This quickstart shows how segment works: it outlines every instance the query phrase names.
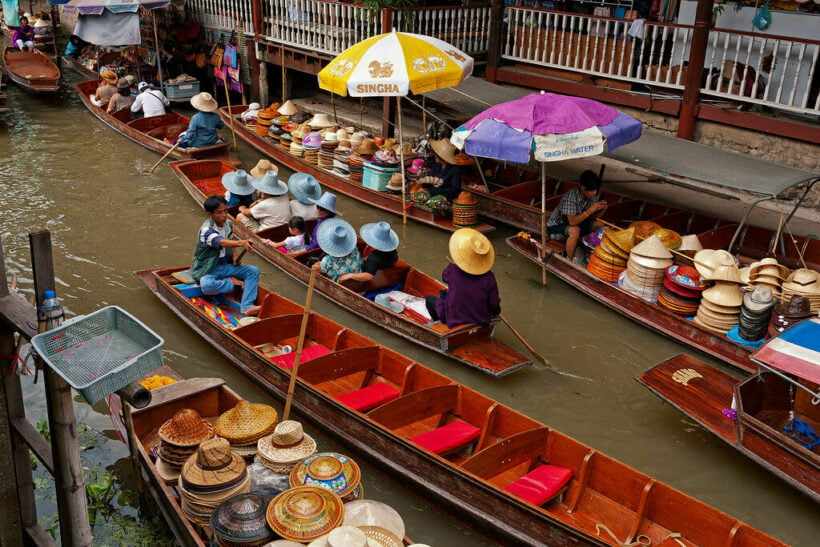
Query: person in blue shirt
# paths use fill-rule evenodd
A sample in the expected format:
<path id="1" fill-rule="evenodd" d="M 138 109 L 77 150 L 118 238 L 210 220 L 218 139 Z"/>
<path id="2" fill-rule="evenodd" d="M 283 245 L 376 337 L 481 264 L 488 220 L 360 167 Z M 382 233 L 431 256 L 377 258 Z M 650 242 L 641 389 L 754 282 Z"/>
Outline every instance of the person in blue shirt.
<path id="1" fill-rule="evenodd" d="M 218 103 L 208 92 L 202 92 L 191 98 L 191 105 L 199 111 L 192 117 L 187 130 L 180 137 L 180 148 L 198 148 L 218 144 L 221 140 L 216 130 L 223 128 L 225 124 L 214 111 L 218 108 Z"/>

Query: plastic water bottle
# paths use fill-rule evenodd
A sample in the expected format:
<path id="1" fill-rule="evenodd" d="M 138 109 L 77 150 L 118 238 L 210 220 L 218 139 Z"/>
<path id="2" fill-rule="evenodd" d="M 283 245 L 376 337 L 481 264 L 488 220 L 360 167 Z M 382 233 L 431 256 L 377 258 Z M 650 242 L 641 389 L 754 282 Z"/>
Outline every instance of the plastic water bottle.
<path id="1" fill-rule="evenodd" d="M 44 294 L 45 297 L 40 307 L 38 315 L 38 322 L 44 325 L 44 330 L 49 331 L 61 325 L 64 318 L 63 310 L 58 299 L 56 298 L 55 291 L 51 290 L 47 290 Z"/>

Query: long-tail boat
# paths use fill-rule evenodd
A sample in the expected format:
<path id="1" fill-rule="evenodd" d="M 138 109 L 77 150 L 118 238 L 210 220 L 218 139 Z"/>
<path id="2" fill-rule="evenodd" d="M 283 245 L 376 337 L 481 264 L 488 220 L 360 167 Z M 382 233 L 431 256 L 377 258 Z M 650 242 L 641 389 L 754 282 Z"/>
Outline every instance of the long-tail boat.
<path id="1" fill-rule="evenodd" d="M 33 51 L 22 51 L 7 46 L 3 52 L 3 70 L 11 80 L 29 92 L 36 93 L 53 93 L 59 90 L 60 70 L 46 55 Z"/>
<path id="2" fill-rule="evenodd" d="M 814 318 L 800 323 L 766 344 L 753 355 L 754 360 L 768 366 L 742 381 L 685 353 L 664 361 L 638 376 L 637 380 L 663 399 L 751 459 L 810 497 L 820 503 L 820 407 L 816 403 L 820 395 L 820 320 Z M 795 360 L 806 363 L 802 370 L 792 366 Z"/>
<path id="3" fill-rule="evenodd" d="M 294 395 L 294 407 L 321 428 L 428 493 L 453 512 L 516 544 L 563 546 L 577 544 L 620 545 L 637 541 L 652 545 L 676 541 L 684 545 L 784 545 L 780 541 L 575 440 L 395 352 L 316 313 L 310 311 Z M 179 316 L 262 389 L 282 399 L 286 395 L 295 358 L 291 346 L 296 346 L 304 311 L 301 306 L 260 286 L 258 321 L 237 326 L 238 296 L 231 294 L 228 306 L 206 302 L 196 286 L 181 283 L 174 276 L 184 268 L 137 271 L 136 275 Z"/>
<path id="4" fill-rule="evenodd" d="M 324 186 L 332 190 L 396 215 L 402 215 L 402 197 L 373 189 L 340 176 L 327 169 L 322 168 L 302 158 L 291 154 L 270 137 L 258 135 L 255 130 L 255 125 L 246 125 L 241 120 L 241 114 L 249 107 L 241 105 L 219 108 L 219 114 L 226 124 L 233 124 L 237 134 L 249 144 L 267 156 L 294 171 L 307 173 L 313 176 Z M 458 229 L 448 214 L 436 211 L 428 207 L 407 201 L 405 205 L 408 218 L 424 224 L 448 231 L 454 231 Z M 487 232 L 493 230 L 492 226 L 482 223 L 472 227 L 480 231 Z"/>
<path id="5" fill-rule="evenodd" d="M 96 106 L 90 101 L 100 83 L 99 80 L 79 82 L 74 87 L 82 101 L 92 114 L 111 128 L 140 145 L 160 153 L 164 154 L 170 151 L 170 156 L 177 159 L 188 160 L 206 158 L 217 158 L 234 164 L 239 161 L 229 155 L 229 143 L 225 142 L 209 146 L 196 148 L 177 148 L 172 151 L 173 145 L 170 141 L 174 141 L 181 133 L 187 129 L 190 119 L 180 114 L 172 112 L 159 116 L 132 119 L 132 113 L 127 108 L 113 113 L 108 113 L 106 108 Z"/>
<path id="6" fill-rule="evenodd" d="M 487 328 L 472 323 L 449 328 L 443 323 L 430 321 L 409 309 L 398 313 L 377 304 L 362 293 L 400 285 L 403 292 L 422 298 L 430 294 L 437 294 L 446 286 L 401 260 L 394 267 L 382 271 L 369 283 L 354 282 L 342 285 L 323 276 L 316 280 L 316 289 L 324 296 L 355 313 L 397 334 L 464 364 L 495 376 L 502 376 L 531 364 L 530 360 L 493 337 L 499 320 L 494 320 Z M 252 239 L 255 243 L 255 252 L 301 283 L 308 283 L 310 269 L 305 262 L 309 257 L 322 255 L 319 249 L 297 258 L 292 258 L 273 247 L 263 244 L 263 240 L 281 241 L 288 237 L 287 225 L 256 232 L 235 221 L 233 230 L 242 238 Z M 236 168 L 216 160 L 172 162 L 171 167 L 190 194 L 201 205 L 209 195 L 226 193 L 221 183 L 222 175 Z M 359 240 L 360 251 L 367 253 L 364 242 Z M 235 210 L 228 213 L 236 214 Z"/>

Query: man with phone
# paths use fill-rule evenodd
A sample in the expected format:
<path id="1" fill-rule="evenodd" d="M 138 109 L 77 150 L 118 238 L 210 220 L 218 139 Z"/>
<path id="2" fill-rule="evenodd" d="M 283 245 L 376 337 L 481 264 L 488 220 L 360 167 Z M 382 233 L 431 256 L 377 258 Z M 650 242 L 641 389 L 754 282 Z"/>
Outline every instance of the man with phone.
<path id="1" fill-rule="evenodd" d="M 584 255 L 575 256 L 580 238 L 604 225 L 598 220 L 606 210 L 608 205 L 606 201 L 600 201 L 601 180 L 592 170 L 586 170 L 581 174 L 578 187 L 568 191 L 562 197 L 558 205 L 553 211 L 547 223 L 547 234 L 549 239 L 566 240 L 565 248 L 567 257 L 577 264 L 583 264 Z"/>

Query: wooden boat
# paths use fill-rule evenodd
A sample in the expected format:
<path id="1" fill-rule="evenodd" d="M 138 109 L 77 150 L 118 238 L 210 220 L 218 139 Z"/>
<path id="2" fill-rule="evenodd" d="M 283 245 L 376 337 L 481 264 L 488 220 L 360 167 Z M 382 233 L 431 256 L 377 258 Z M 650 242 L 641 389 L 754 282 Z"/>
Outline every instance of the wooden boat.
<path id="1" fill-rule="evenodd" d="M 52 93 L 59 90 L 60 71 L 56 65 L 45 55 L 31 51 L 20 51 L 14 48 L 6 47 L 3 52 L 3 68 L 8 77 L 27 91 L 35 93 Z"/>
<path id="2" fill-rule="evenodd" d="M 237 135 L 265 155 L 295 171 L 308 173 L 313 176 L 324 186 L 332 190 L 396 215 L 402 215 L 401 197 L 369 188 L 339 176 L 332 172 L 291 154 L 272 139 L 258 135 L 255 131 L 255 125 L 249 126 L 244 124 L 239 117 L 246 110 L 247 106 L 238 105 L 219 109 L 219 113 L 225 123 L 229 125 L 233 121 Z M 424 224 L 448 231 L 454 231 L 459 228 L 453 225 L 452 218 L 448 215 L 417 204 L 408 203 L 406 205 L 408 218 Z M 483 223 L 472 227 L 483 232 L 493 231 L 493 227 Z"/>
<path id="3" fill-rule="evenodd" d="M 164 139 L 174 140 L 188 127 L 189 118 L 173 112 L 158 116 L 146 118 L 132 119 L 132 113 L 126 109 L 112 113 L 108 113 L 105 108 L 95 106 L 90 100 L 99 85 L 99 80 L 80 82 L 74 87 L 84 104 L 94 116 L 111 128 L 139 144 L 162 154 L 169 152 L 174 146 Z M 177 159 L 186 159 L 217 158 L 234 164 L 239 161 L 229 155 L 229 143 L 225 142 L 210 146 L 197 148 L 177 148 L 170 152 L 170 156 Z"/>
<path id="4" fill-rule="evenodd" d="M 650 390 L 743 454 L 820 503 L 820 449 L 809 450 L 783 433 L 783 427 L 789 423 L 789 411 L 794 410 L 796 416 L 818 428 L 820 413 L 810 401 L 811 397 L 802 390 L 797 390 L 792 404 L 788 383 L 773 372 L 761 371 L 742 381 L 685 353 L 657 364 L 636 378 Z M 681 371 L 692 371 L 698 375 L 684 384 L 675 380 L 673 375 L 682 375 Z M 731 408 L 733 400 L 738 404 L 736 422 L 722 412 Z"/>
<path id="5" fill-rule="evenodd" d="M 494 320 L 488 328 L 471 323 L 450 328 L 439 322 L 428 324 L 426 319 L 409 311 L 397 313 L 380 306 L 360 293 L 402 284 L 402 291 L 419 297 L 434 294 L 445 288 L 443 284 L 400 260 L 395 267 L 383 271 L 371 282 L 364 284 L 357 282 L 341 285 L 321 275 L 316 281 L 316 289 L 329 299 L 388 330 L 464 364 L 495 376 L 502 376 L 529 365 L 531 361 L 493 337 L 498 320 Z M 319 249 L 297 259 L 289 257 L 275 248 L 263 244 L 261 240 L 281 241 L 288 237 L 287 225 L 255 233 L 240 223 L 234 221 L 234 230 L 241 238 L 254 240 L 256 253 L 305 285 L 311 272 L 304 261 L 311 257 L 322 255 Z M 184 162 L 172 162 L 171 167 L 185 187 L 198 203 L 202 204 L 207 196 L 215 194 L 225 195 L 220 181 L 223 174 L 235 168 L 216 159 Z M 360 251 L 367 252 L 364 243 L 359 241 Z"/>
<path id="6" fill-rule="evenodd" d="M 655 545 L 674 538 L 684 545 L 784 545 L 779 541 L 723 513 L 448 378 L 402 356 L 312 311 L 309 317 L 305 346 L 293 406 L 316 425 L 436 498 L 449 509 L 510 542 L 535 545 L 574 545 L 580 542 L 600 545 L 629 543 L 643 535 Z M 260 321 L 230 330 L 222 320 L 226 307 L 209 314 L 197 304 L 195 288 L 179 284 L 173 276 L 183 268 L 139 271 L 137 275 L 168 306 L 265 391 L 282 398 L 287 394 L 292 353 L 281 354 L 284 345 L 295 345 L 304 311 L 299 305 L 260 287 Z M 525 482 L 544 499 L 539 506 L 511 493 Z M 547 490 L 547 477 L 562 479 Z M 238 306 L 235 295 L 228 314 Z"/>
<path id="7" fill-rule="evenodd" d="M 100 59 L 95 59 L 95 63 L 91 69 L 78 58 L 70 56 L 65 56 L 64 58 L 73 69 L 78 73 L 88 79 L 100 81 L 101 77 L 98 68 L 100 65 Z M 98 49 L 98 54 L 101 58 L 102 64 L 104 66 L 117 60 L 121 55 L 119 51 L 106 52 L 101 49 Z"/>

